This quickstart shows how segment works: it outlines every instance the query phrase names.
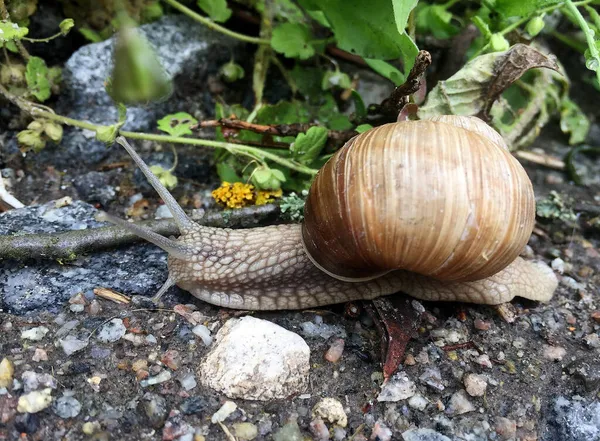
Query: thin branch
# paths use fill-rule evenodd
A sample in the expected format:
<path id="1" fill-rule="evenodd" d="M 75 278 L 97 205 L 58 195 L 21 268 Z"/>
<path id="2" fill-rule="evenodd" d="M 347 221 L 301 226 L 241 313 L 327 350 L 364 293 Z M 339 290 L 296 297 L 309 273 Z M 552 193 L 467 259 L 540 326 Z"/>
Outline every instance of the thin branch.
<path id="1" fill-rule="evenodd" d="M 143 240 L 129 231 L 116 226 L 47 234 L 34 234 L 15 236 L 0 236 L 0 261 L 7 259 L 21 260 L 38 259 L 57 260 L 55 259 L 73 260 L 81 255 L 137 242 Z M 274 222 L 279 214 L 279 207 L 275 205 L 265 205 L 248 207 L 236 210 L 208 213 L 196 221 L 200 225 L 219 227 L 223 228 L 252 227 Z M 179 234 L 176 224 L 171 220 L 166 220 L 136 222 L 159 234 L 167 236 Z"/>
<path id="2" fill-rule="evenodd" d="M 21 208 L 25 205 L 22 203 L 7 191 L 4 185 L 3 179 L 0 174 L 0 201 L 2 201 L 8 205 L 13 208 Z"/>
<path id="3" fill-rule="evenodd" d="M 310 128 L 319 124 L 305 123 L 282 124 L 276 125 L 264 125 L 251 123 L 233 118 L 222 118 L 218 120 L 211 120 L 200 122 L 197 126 L 202 128 L 217 127 L 222 127 L 235 130 L 247 130 L 264 135 L 281 136 L 296 136 L 301 133 L 305 132 Z M 342 144 L 358 134 L 355 130 L 348 130 L 342 131 L 328 130 L 328 138 L 338 142 Z"/>

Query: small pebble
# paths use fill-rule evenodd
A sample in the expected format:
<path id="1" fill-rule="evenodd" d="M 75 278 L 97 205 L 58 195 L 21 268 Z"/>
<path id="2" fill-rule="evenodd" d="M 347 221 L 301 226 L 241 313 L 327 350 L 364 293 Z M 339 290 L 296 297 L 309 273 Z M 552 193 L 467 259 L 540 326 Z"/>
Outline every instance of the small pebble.
<path id="1" fill-rule="evenodd" d="M 36 348 L 33 356 L 32 357 L 32 361 L 38 362 L 43 361 L 47 361 L 48 359 L 47 351 L 43 349 L 39 348 Z"/>
<path id="2" fill-rule="evenodd" d="M 90 303 L 88 307 L 88 311 L 89 315 L 94 316 L 98 316 L 102 313 L 102 308 L 101 304 L 97 299 L 93 299 Z"/>
<path id="3" fill-rule="evenodd" d="M 392 439 L 392 431 L 379 419 L 375 424 L 372 431 L 371 435 L 369 439 L 376 441 L 388 441 Z"/>
<path id="4" fill-rule="evenodd" d="M 14 369 L 14 364 L 7 358 L 3 358 L 0 364 L 0 388 L 7 388 L 11 385 L 13 381 Z"/>
<path id="5" fill-rule="evenodd" d="M 312 410 L 312 414 L 313 418 L 321 417 L 324 420 L 342 427 L 346 427 L 347 423 L 347 417 L 342 405 L 339 401 L 333 398 L 327 397 L 322 399 L 317 403 L 315 405 Z"/>
<path id="6" fill-rule="evenodd" d="M 161 358 L 161 362 L 169 368 L 169 369 L 176 370 L 178 369 L 181 363 L 181 358 L 179 352 L 175 350 L 167 350 Z"/>
<path id="7" fill-rule="evenodd" d="M 196 376 L 192 373 L 188 373 L 180 377 L 178 380 L 184 390 L 189 391 L 193 389 L 197 386 Z"/>
<path id="8" fill-rule="evenodd" d="M 425 409 L 429 403 L 426 398 L 419 394 L 409 397 L 408 404 L 411 408 L 416 409 L 421 411 L 425 410 Z"/>
<path id="9" fill-rule="evenodd" d="M 564 276 L 561 280 L 561 284 L 571 289 L 578 290 L 583 288 L 583 286 L 574 279 L 572 277 Z"/>
<path id="10" fill-rule="evenodd" d="M 554 258 L 556 259 L 552 260 L 551 265 L 552 269 L 558 272 L 559 274 L 563 274 L 565 270 L 565 262 L 560 258 Z"/>
<path id="11" fill-rule="evenodd" d="M 475 397 L 484 396 L 487 386 L 487 382 L 484 376 L 472 373 L 468 373 L 470 374 L 466 374 L 463 381 L 467 392 L 470 396 Z"/>
<path id="12" fill-rule="evenodd" d="M 92 435 L 97 432 L 101 431 L 101 426 L 99 422 L 95 421 L 91 421 L 93 422 L 87 422 L 83 424 L 82 428 L 82 432 L 87 435 Z"/>
<path id="13" fill-rule="evenodd" d="M 205 346 L 209 346 L 212 344 L 213 338 L 212 338 L 210 330 L 205 326 L 201 324 L 200 324 L 192 328 L 192 333 L 200 338 L 203 342 Z"/>
<path id="14" fill-rule="evenodd" d="M 334 363 L 338 361 L 341 357 L 343 353 L 345 345 L 344 339 L 338 338 L 333 342 L 327 351 L 325 355 L 325 359 L 330 362 Z"/>
<path id="15" fill-rule="evenodd" d="M 69 299 L 69 304 L 75 304 L 86 305 L 87 303 L 87 301 L 84 294 L 81 292 L 76 294 Z"/>
<path id="16" fill-rule="evenodd" d="M 335 427 L 333 430 L 333 439 L 336 441 L 343 441 L 346 439 L 347 431 L 339 427 Z"/>
<path id="17" fill-rule="evenodd" d="M 313 436 L 316 441 L 325 441 L 330 439 L 329 429 L 321 418 L 314 418 L 309 424 L 309 429 Z"/>
<path id="18" fill-rule="evenodd" d="M 237 423 L 233 424 L 233 430 L 234 434 L 238 440 L 243 441 L 248 441 L 252 440 L 258 436 L 258 428 L 254 424 L 247 422 L 243 422 L 241 423 Z"/>
<path id="19" fill-rule="evenodd" d="M 144 359 L 136 359 L 132 364 L 131 369 L 133 372 L 137 372 L 142 369 L 146 370 L 148 367 L 148 361 Z"/>
<path id="20" fill-rule="evenodd" d="M 496 433 L 504 440 L 511 440 L 515 438 L 516 434 L 517 426 L 515 421 L 504 417 L 497 417 L 495 427 Z"/>
<path id="21" fill-rule="evenodd" d="M 425 428 L 413 428 L 402 433 L 402 439 L 405 441 L 451 441 L 451 439 L 442 434 L 431 429 Z"/>
<path id="22" fill-rule="evenodd" d="M 26 371 L 22 373 L 21 377 L 23 384 L 23 388 L 26 393 L 40 388 L 40 387 L 56 389 L 58 384 L 56 379 L 52 375 L 45 373 L 39 373 L 32 371 Z"/>
<path id="23" fill-rule="evenodd" d="M 196 414 L 200 414 L 204 412 L 209 406 L 207 399 L 201 396 L 193 396 L 186 399 L 181 403 L 180 408 L 183 414 L 188 415 Z"/>
<path id="24" fill-rule="evenodd" d="M 234 402 L 230 401 L 226 401 L 217 412 L 214 413 L 211 418 L 211 422 L 214 424 L 218 422 L 222 422 L 226 420 L 228 416 L 232 414 L 237 408 L 237 406 Z"/>
<path id="25" fill-rule="evenodd" d="M 596 310 L 591 313 L 590 316 L 596 323 L 600 323 L 600 310 Z"/>
<path id="26" fill-rule="evenodd" d="M 479 330 L 482 331 L 488 331 L 491 327 L 492 326 L 491 322 L 482 320 L 483 319 L 475 319 L 474 322 L 474 327 Z"/>
<path id="27" fill-rule="evenodd" d="M 39 391 L 34 391 L 19 397 L 17 409 L 18 413 L 36 413 L 41 411 L 45 409 L 51 405 L 52 399 L 51 393 L 52 389 L 48 388 Z"/>
<path id="28" fill-rule="evenodd" d="M 97 339 L 105 343 L 110 343 L 115 342 L 121 339 L 126 333 L 126 328 L 124 324 L 122 319 L 115 318 L 104 324 L 100 330 L 97 335 Z"/>
<path id="29" fill-rule="evenodd" d="M 407 354 L 404 361 L 404 365 L 411 366 L 416 364 L 416 361 L 413 355 L 411 354 Z"/>
<path id="30" fill-rule="evenodd" d="M 286 423 L 282 428 L 273 435 L 273 441 L 303 441 L 304 438 L 296 421 L 295 420 Z"/>
<path id="31" fill-rule="evenodd" d="M 377 401 L 382 402 L 395 402 L 412 397 L 416 392 L 416 388 L 414 382 L 411 381 L 406 373 L 401 371 L 397 373 L 387 382 L 382 386 L 381 391 L 377 398 Z"/>
<path id="32" fill-rule="evenodd" d="M 78 340 L 75 336 L 69 335 L 63 339 L 59 339 L 59 343 L 67 356 L 68 356 L 83 349 L 88 346 L 89 342 L 88 340 Z"/>
<path id="33" fill-rule="evenodd" d="M 440 371 L 436 368 L 427 368 L 424 372 L 419 378 L 423 383 L 439 391 L 443 391 L 445 388 L 444 384 L 443 384 Z"/>
<path id="34" fill-rule="evenodd" d="M 73 304 L 69 306 L 70 311 L 74 313 L 80 313 L 84 311 L 85 309 L 85 305 L 79 304 Z"/>
<path id="35" fill-rule="evenodd" d="M 171 372 L 166 370 L 162 370 L 157 376 L 151 377 L 140 382 L 141 387 L 146 387 L 151 385 L 160 384 L 170 380 L 172 376 Z"/>
<path id="36" fill-rule="evenodd" d="M 476 362 L 480 365 L 488 368 L 492 368 L 492 364 L 489 355 L 485 354 L 482 354 L 476 358 Z"/>
<path id="37" fill-rule="evenodd" d="M 560 346 L 556 346 L 544 345 L 543 348 L 543 355 L 546 359 L 554 361 L 559 361 L 563 359 L 566 354 L 566 349 Z"/>
<path id="38" fill-rule="evenodd" d="M 144 394 L 141 405 L 150 425 L 155 429 L 161 428 L 164 424 L 168 415 L 168 406 L 165 398 L 156 394 L 148 392 Z"/>
<path id="39" fill-rule="evenodd" d="M 21 333 L 21 339 L 24 339 L 34 341 L 41 341 L 44 337 L 49 331 L 48 327 L 40 326 L 26 330 Z"/>
<path id="40" fill-rule="evenodd" d="M 592 348 L 600 348 L 600 338 L 598 334 L 594 333 L 590 334 L 589 334 L 584 337 L 584 340 L 587 345 Z"/>
<path id="41" fill-rule="evenodd" d="M 470 412 L 474 411 L 475 407 L 470 401 L 467 394 L 465 390 L 460 390 L 452 395 L 445 413 L 452 415 L 459 415 Z"/>
<path id="42" fill-rule="evenodd" d="M 69 396 L 64 396 L 57 399 L 53 405 L 53 409 L 56 414 L 63 419 L 76 417 L 80 412 L 82 407 L 79 401 L 73 397 Z"/>

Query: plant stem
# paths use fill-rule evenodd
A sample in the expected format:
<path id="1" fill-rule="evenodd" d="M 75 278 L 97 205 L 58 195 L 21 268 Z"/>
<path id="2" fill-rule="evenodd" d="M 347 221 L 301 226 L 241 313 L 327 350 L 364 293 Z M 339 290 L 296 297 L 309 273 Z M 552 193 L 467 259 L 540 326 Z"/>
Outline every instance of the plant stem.
<path id="1" fill-rule="evenodd" d="M 246 42 L 261 45 L 270 45 L 270 40 L 249 36 L 232 31 L 222 26 L 188 8 L 176 0 L 162 0 L 167 4 L 193 19 L 203 24 L 211 29 L 236 39 Z"/>
<path id="2" fill-rule="evenodd" d="M 25 37 L 21 38 L 29 42 L 40 43 L 46 43 L 50 41 L 63 35 L 62 31 L 57 33 L 51 36 L 44 38 L 35 38 Z"/>
<path id="3" fill-rule="evenodd" d="M 24 60 L 28 62 L 30 55 L 26 49 L 23 45 L 20 40 L 14 40 L 15 44 Z M 0 18 L 3 20 L 10 21 L 10 17 L 7 9 L 4 0 L 0 0 Z"/>
<path id="4" fill-rule="evenodd" d="M 587 41 L 589 53 L 591 59 L 595 60 L 595 68 L 589 70 L 594 70 L 599 83 L 600 85 L 600 52 L 599 52 L 594 39 L 594 34 L 587 23 L 585 19 L 579 10 L 571 0 L 566 0 L 565 6 L 574 16 L 578 24 L 584 33 Z"/>
<path id="5" fill-rule="evenodd" d="M 307 167 L 293 161 L 288 160 L 277 155 L 263 150 L 259 148 L 244 145 L 218 141 L 194 138 L 174 137 L 175 136 L 124 131 L 120 131 L 120 135 L 133 139 L 140 139 L 152 141 L 177 143 L 227 149 L 233 153 L 248 154 L 252 155 L 261 159 L 267 159 L 301 173 L 309 175 L 316 175 L 318 170 Z"/>
<path id="6" fill-rule="evenodd" d="M 316 175 L 318 170 L 305 166 L 294 161 L 283 158 L 273 153 L 264 150 L 260 148 L 239 144 L 204 139 L 179 137 L 146 133 L 132 132 L 119 130 L 120 135 L 133 139 L 139 139 L 162 142 L 194 145 L 225 149 L 234 154 L 244 155 L 263 160 L 268 159 L 292 170 L 312 176 Z M 54 112 L 43 110 L 29 102 L 14 96 L 0 84 L 0 94 L 33 117 L 42 117 L 56 122 L 97 132 L 101 129 L 109 127 L 95 124 L 55 114 Z"/>

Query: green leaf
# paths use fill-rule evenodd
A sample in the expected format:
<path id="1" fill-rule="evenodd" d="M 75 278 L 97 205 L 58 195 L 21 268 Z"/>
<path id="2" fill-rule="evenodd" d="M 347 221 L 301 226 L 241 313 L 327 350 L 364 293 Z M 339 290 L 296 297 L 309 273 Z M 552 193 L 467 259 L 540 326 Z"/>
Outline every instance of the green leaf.
<path id="1" fill-rule="evenodd" d="M 367 131 L 373 128 L 373 126 L 369 124 L 363 124 L 358 126 L 354 129 L 359 133 L 362 133 Z"/>
<path id="2" fill-rule="evenodd" d="M 284 175 L 281 171 L 276 169 L 272 169 L 265 165 L 256 167 L 252 174 L 252 182 L 258 189 L 263 190 L 278 190 L 281 188 L 281 184 L 287 180 Z"/>
<path id="3" fill-rule="evenodd" d="M 10 42 L 0 43 L 0 46 L 2 46 L 4 47 L 11 52 L 16 53 L 18 53 L 18 49 L 14 41 L 8 41 Z"/>
<path id="4" fill-rule="evenodd" d="M 26 76 L 26 80 L 29 92 L 39 101 L 42 102 L 49 98 L 51 94 L 51 90 L 50 89 L 51 85 L 48 79 L 48 69 L 44 60 L 38 57 L 32 56 L 27 63 Z"/>
<path id="5" fill-rule="evenodd" d="M 96 129 L 96 138 L 97 140 L 106 144 L 111 144 L 115 141 L 119 128 L 115 125 L 108 126 L 102 126 Z"/>
<path id="6" fill-rule="evenodd" d="M 154 173 L 163 185 L 169 190 L 175 188 L 178 182 L 177 177 L 173 175 L 171 171 L 165 169 L 159 165 L 154 165 L 149 167 L 153 174 Z"/>
<path id="7" fill-rule="evenodd" d="M 160 3 L 160 1 L 155 1 L 148 4 L 144 7 L 140 13 L 141 23 L 148 23 L 156 20 L 163 16 L 164 12 Z"/>
<path id="8" fill-rule="evenodd" d="M 19 40 L 28 34 L 28 27 L 21 27 L 16 23 L 11 22 L 7 21 L 0 21 L 0 43 L 4 43 L 9 42 L 15 40 Z"/>
<path id="9" fill-rule="evenodd" d="M 220 162 L 216 164 L 217 173 L 221 182 L 227 182 L 232 183 L 237 182 L 241 182 L 242 180 L 236 171 L 234 167 L 229 164 L 225 162 Z"/>
<path id="10" fill-rule="evenodd" d="M 380 75 L 388 79 L 393 82 L 397 86 L 403 84 L 405 80 L 405 76 L 396 68 L 392 65 L 384 61 L 380 60 L 371 59 L 365 58 L 367 65 Z"/>
<path id="11" fill-rule="evenodd" d="M 574 145 L 584 142 L 590 129 L 590 121 L 577 104 L 572 101 L 568 98 L 564 98 L 562 102 L 560 117 L 560 126 L 563 133 L 570 133 L 569 144 Z"/>
<path id="12" fill-rule="evenodd" d="M 88 40 L 93 43 L 95 43 L 100 42 L 104 40 L 101 35 L 97 32 L 89 28 L 83 27 L 78 29 L 81 34 Z"/>
<path id="13" fill-rule="evenodd" d="M 178 137 L 192 134 L 191 126 L 198 123 L 196 119 L 187 113 L 183 112 L 179 112 L 177 113 L 168 115 L 157 121 L 157 125 L 158 129 L 171 135 Z"/>
<path id="14" fill-rule="evenodd" d="M 271 41 L 271 45 L 274 50 L 285 55 L 286 57 L 293 58 L 307 59 L 314 55 L 315 51 L 313 47 L 310 43 L 311 37 L 309 30 L 306 26 L 298 23 L 284 23 L 273 30 Z"/>
<path id="15" fill-rule="evenodd" d="M 310 119 L 309 112 L 305 105 L 298 101 L 281 101 L 274 105 L 267 105 L 262 107 L 257 114 L 256 122 L 260 124 L 280 124 L 307 123 Z"/>
<path id="16" fill-rule="evenodd" d="M 406 28 L 409 16 L 411 12 L 418 4 L 418 0 L 392 0 L 392 4 L 394 15 L 395 20 L 398 31 L 400 34 L 404 33 Z"/>
<path id="17" fill-rule="evenodd" d="M 564 0 L 497 0 L 492 3 L 494 10 L 506 17 L 511 17 L 516 16 L 521 17 L 525 17 L 533 13 L 537 10 L 561 3 Z"/>
<path id="18" fill-rule="evenodd" d="M 366 58 L 385 59 L 403 58 L 405 65 L 412 64 L 418 50 L 410 38 L 406 33 L 400 34 L 397 27 L 392 3 L 388 0 L 372 0 L 368 2 L 361 0 L 331 0 L 319 2 L 304 1 L 299 2 L 308 10 L 321 10 L 331 25 L 339 48 Z"/>
<path id="19" fill-rule="evenodd" d="M 490 39 L 490 47 L 492 51 L 494 51 L 499 52 L 497 51 L 503 52 L 509 49 L 510 45 L 510 44 L 502 34 L 498 33 L 493 33 Z"/>
<path id="20" fill-rule="evenodd" d="M 231 83 L 244 78 L 245 74 L 243 67 L 232 60 L 220 67 L 220 73 L 226 82 Z"/>
<path id="21" fill-rule="evenodd" d="M 73 19 L 69 18 L 62 20 L 60 24 L 59 25 L 60 30 L 63 35 L 67 35 L 72 28 L 74 27 L 75 23 Z"/>
<path id="22" fill-rule="evenodd" d="M 416 14 L 416 25 L 418 33 L 431 33 L 435 38 L 442 39 L 449 39 L 459 31 L 455 26 L 451 24 L 452 17 L 452 13 L 446 10 L 443 5 L 427 5 L 418 8 Z"/>
<path id="23" fill-rule="evenodd" d="M 231 9 L 227 5 L 227 0 L 198 0 L 197 4 L 203 11 L 209 15 L 211 19 L 217 22 L 226 22 L 230 17 L 232 13 Z"/>
<path id="24" fill-rule="evenodd" d="M 348 89 L 352 87 L 352 83 L 348 75 L 338 70 L 333 71 L 326 71 L 323 77 L 321 85 L 322 90 L 326 90 L 330 89 L 334 87 L 339 87 L 343 89 Z"/>
<path id="25" fill-rule="evenodd" d="M 297 86 L 300 93 L 312 101 L 319 99 L 321 97 L 322 91 L 320 85 L 322 84 L 323 70 L 319 68 L 301 66 L 298 62 L 290 72 L 290 73 Z"/>
<path id="26" fill-rule="evenodd" d="M 361 96 L 356 90 L 352 90 L 351 96 L 353 100 L 355 108 L 355 113 L 356 117 L 360 118 L 364 118 L 367 114 L 367 110 L 363 100 Z"/>
<path id="27" fill-rule="evenodd" d="M 325 146 L 328 138 L 328 131 L 325 127 L 313 126 L 305 133 L 298 134 L 295 141 L 290 148 L 293 158 L 299 162 L 307 165 L 312 163 L 319 155 Z"/>
<path id="28" fill-rule="evenodd" d="M 532 37 L 534 37 L 538 35 L 543 29 L 545 25 L 544 19 L 540 16 L 536 16 L 529 21 L 526 26 L 526 30 L 528 34 Z"/>

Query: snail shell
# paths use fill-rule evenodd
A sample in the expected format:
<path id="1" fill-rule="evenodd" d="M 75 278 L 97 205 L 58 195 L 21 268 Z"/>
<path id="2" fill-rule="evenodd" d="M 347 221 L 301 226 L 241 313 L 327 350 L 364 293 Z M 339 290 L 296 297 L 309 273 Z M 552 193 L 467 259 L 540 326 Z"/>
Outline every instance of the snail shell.
<path id="1" fill-rule="evenodd" d="M 445 116 L 430 120 L 398 122 L 377 127 L 353 138 L 320 170 L 311 188 L 305 209 L 305 222 L 302 229 L 304 247 L 313 262 L 327 273 L 342 280 L 368 280 L 398 268 L 446 281 L 469 281 L 482 279 L 498 272 L 514 261 L 528 241 L 533 229 L 535 217 L 535 201 L 532 185 L 524 169 L 509 152 L 501 136 L 481 120 L 474 117 Z"/>

